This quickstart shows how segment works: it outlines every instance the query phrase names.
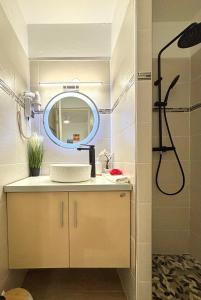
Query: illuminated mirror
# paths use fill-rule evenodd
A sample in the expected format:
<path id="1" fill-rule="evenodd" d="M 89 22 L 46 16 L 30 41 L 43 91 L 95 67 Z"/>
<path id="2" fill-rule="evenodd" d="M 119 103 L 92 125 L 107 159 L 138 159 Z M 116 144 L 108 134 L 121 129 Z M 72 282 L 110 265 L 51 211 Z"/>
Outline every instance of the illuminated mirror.
<path id="1" fill-rule="evenodd" d="M 83 144 L 87 144 L 93 139 L 97 132 L 99 127 L 99 113 L 96 106 L 92 100 L 87 96 L 81 93 L 77 92 L 65 92 L 54 96 L 47 105 L 44 112 L 44 124 L 45 130 L 48 136 L 53 142 L 62 147 L 69 148 L 76 148 Z"/>

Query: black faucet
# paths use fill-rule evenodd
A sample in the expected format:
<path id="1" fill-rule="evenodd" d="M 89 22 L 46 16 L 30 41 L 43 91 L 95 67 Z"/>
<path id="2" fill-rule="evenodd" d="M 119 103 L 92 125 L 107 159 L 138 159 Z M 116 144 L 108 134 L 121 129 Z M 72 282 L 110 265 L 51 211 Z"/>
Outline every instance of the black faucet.
<path id="1" fill-rule="evenodd" d="M 91 177 L 96 177 L 96 173 L 95 158 L 95 145 L 80 145 L 85 147 L 81 147 L 77 148 L 78 151 L 87 150 L 89 151 L 89 162 L 91 166 Z"/>

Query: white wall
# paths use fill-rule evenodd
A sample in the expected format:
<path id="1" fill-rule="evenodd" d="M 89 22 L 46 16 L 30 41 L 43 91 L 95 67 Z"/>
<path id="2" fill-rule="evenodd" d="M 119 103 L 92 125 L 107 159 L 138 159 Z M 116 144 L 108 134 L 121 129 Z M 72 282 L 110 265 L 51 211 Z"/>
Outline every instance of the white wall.
<path id="1" fill-rule="evenodd" d="M 26 24 L 23 16 L 18 5 L 17 0 L 0 0 L 0 4 L 1 4 L 3 9 L 6 14 L 9 21 L 19 40 L 26 54 L 28 54 L 28 39 L 27 26 Z"/>
<path id="2" fill-rule="evenodd" d="M 3 186 L 12 182 L 19 180 L 28 176 L 28 166 L 27 159 L 26 142 L 21 139 L 18 128 L 16 116 L 17 106 L 13 99 L 0 89 L 0 160 L 0 292 L 4 289 L 13 288 L 21 285 L 24 275 L 24 271 L 16 271 L 8 270 L 8 257 L 7 234 L 7 221 L 6 196 L 3 190 Z M 1 42 L 0 53 L 0 78 L 4 80 L 17 94 L 21 93 L 29 87 L 29 66 L 28 59 L 15 34 L 0 4 L 0 38 Z"/>
<path id="3" fill-rule="evenodd" d="M 114 161 L 113 165 L 115 168 L 119 168 L 123 170 L 124 174 L 129 175 L 134 186 L 135 186 L 135 109 L 135 85 L 130 86 L 129 83 L 134 74 L 134 57 L 135 53 L 134 42 L 134 25 L 135 21 L 134 8 L 134 2 L 131 0 L 128 7 L 119 32 L 118 33 L 119 28 L 115 27 L 114 30 L 117 30 L 117 36 L 116 44 L 113 51 L 111 61 L 111 80 L 112 88 L 111 95 L 112 107 L 115 103 L 117 104 L 112 114 L 112 152 L 114 152 Z M 136 244 L 135 224 L 136 220 L 135 209 L 135 187 L 131 199 L 131 269 L 119 270 L 120 277 L 126 294 L 129 300 L 135 299 L 136 264 L 135 250 Z M 118 22 L 118 15 L 114 16 L 117 18 L 116 22 Z"/>
<path id="4" fill-rule="evenodd" d="M 109 61 L 67 61 L 69 60 L 64 61 L 31 61 L 31 88 L 34 90 L 39 90 L 41 95 L 42 103 L 43 108 L 47 104 L 50 99 L 57 94 L 62 92 L 62 88 L 50 87 L 40 87 L 38 82 L 47 81 L 72 81 L 73 78 L 77 78 L 81 81 L 101 81 L 105 83 L 100 86 L 83 86 L 79 91 L 89 96 L 95 103 L 99 109 L 110 108 L 110 74 Z M 43 124 L 43 116 L 39 115 L 35 119 L 33 124 L 36 131 L 44 136 L 44 150 L 45 150 L 42 174 L 49 174 L 49 165 L 52 163 L 88 163 L 88 152 L 84 151 L 78 152 L 76 149 L 74 150 L 62 148 L 54 144 L 46 135 Z M 96 152 L 97 154 L 104 149 L 110 150 L 111 137 L 110 126 L 110 122 L 111 114 L 100 114 L 100 127 L 96 136 L 90 143 L 96 145 Z"/>
<path id="5" fill-rule="evenodd" d="M 125 1 L 119 0 L 117 0 L 116 3 L 116 7 L 114 11 L 112 23 L 112 28 L 111 45 L 111 51 L 112 53 L 114 49 L 119 35 L 126 12 L 129 2 L 129 0 L 123 0 Z"/>

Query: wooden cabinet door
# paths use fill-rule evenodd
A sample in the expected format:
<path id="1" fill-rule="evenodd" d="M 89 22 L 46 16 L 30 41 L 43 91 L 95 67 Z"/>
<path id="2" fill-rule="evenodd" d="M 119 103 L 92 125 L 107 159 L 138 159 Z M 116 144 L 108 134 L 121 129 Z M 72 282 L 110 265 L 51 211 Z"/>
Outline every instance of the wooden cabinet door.
<path id="1" fill-rule="evenodd" d="M 9 268 L 52 268 L 69 267 L 69 241 L 68 218 L 68 193 L 62 192 L 51 193 L 7 193 L 8 224 L 9 259 Z"/>
<path id="2" fill-rule="evenodd" d="M 130 267 L 130 192 L 114 192 L 75 192 L 69 193 L 70 242 L 70 267 L 74 268 L 78 267 L 83 268 L 95 267 L 108 268 L 126 268 Z"/>

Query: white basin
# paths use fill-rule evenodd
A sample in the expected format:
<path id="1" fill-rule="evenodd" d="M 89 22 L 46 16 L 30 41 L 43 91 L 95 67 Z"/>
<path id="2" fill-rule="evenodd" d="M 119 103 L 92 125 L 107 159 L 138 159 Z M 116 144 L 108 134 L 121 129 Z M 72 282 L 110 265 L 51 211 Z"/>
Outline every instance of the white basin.
<path id="1" fill-rule="evenodd" d="M 64 182 L 69 183 L 86 181 L 90 179 L 91 177 L 91 165 L 87 164 L 54 164 L 50 166 L 50 179 L 53 181 L 60 182 Z"/>

